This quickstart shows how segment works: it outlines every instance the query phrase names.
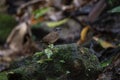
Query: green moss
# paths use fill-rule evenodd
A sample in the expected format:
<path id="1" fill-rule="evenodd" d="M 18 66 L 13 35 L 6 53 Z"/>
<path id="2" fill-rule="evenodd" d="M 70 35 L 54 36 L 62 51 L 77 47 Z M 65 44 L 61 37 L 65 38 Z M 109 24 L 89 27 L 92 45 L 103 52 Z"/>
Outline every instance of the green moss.
<path id="1" fill-rule="evenodd" d="M 53 78 L 57 78 L 64 74 L 68 74 L 66 73 L 72 74 L 76 73 L 77 74 L 81 74 L 78 76 L 81 77 L 85 76 L 85 77 L 81 79 L 84 80 L 94 80 L 94 76 L 97 76 L 98 71 L 100 71 L 100 67 L 99 62 L 96 56 L 92 54 L 89 50 L 90 49 L 84 48 L 80 48 L 75 44 L 69 44 L 65 45 L 59 45 L 54 47 L 53 45 L 47 47 L 46 49 L 52 50 L 45 52 L 44 50 L 40 52 L 39 52 L 33 56 L 32 57 L 30 60 L 30 64 L 18 67 L 18 68 L 10 70 L 15 73 L 13 74 L 18 74 L 22 76 L 20 80 L 35 80 L 33 79 L 37 80 L 42 77 L 43 78 L 47 78 L 47 80 L 51 80 L 51 79 L 55 80 L 57 80 Z M 80 71 L 81 72 L 82 72 L 82 74 L 80 73 L 79 72 L 77 68 L 74 68 L 75 63 L 74 62 L 74 61 L 78 61 L 78 64 L 79 62 L 81 68 Z M 52 53 L 50 57 L 48 58 L 46 54 L 46 53 L 49 54 L 49 51 L 51 54 L 51 51 L 52 51 Z M 39 60 L 40 62 L 40 60 L 44 61 L 42 63 L 38 63 Z M 8 74 L 11 76 L 14 76 L 12 75 Z M 25 60 L 24 62 L 26 62 Z M 50 79 L 48 79 L 49 77 Z M 29 63 L 29 60 L 28 61 Z M 43 76 L 40 76 L 41 75 Z"/>
<path id="2" fill-rule="evenodd" d="M 100 70 L 101 67 L 99 62 L 96 56 L 91 53 L 89 49 L 85 48 L 81 48 L 80 50 L 81 52 L 81 56 L 83 56 L 79 58 L 83 61 L 83 62 L 87 70 L 88 69 L 95 69 L 97 70 L 95 71 Z M 98 64 L 99 64 L 99 65 L 98 66 Z"/>
<path id="3" fill-rule="evenodd" d="M 8 80 L 7 77 L 7 73 L 6 72 L 2 72 L 1 74 L 0 72 L 0 80 Z"/>
<path id="4" fill-rule="evenodd" d="M 6 40 L 6 39 L 10 33 L 13 28 L 14 28 L 16 24 L 16 20 L 11 16 L 6 14 L 0 14 L 0 41 L 3 40 L 3 41 Z"/>

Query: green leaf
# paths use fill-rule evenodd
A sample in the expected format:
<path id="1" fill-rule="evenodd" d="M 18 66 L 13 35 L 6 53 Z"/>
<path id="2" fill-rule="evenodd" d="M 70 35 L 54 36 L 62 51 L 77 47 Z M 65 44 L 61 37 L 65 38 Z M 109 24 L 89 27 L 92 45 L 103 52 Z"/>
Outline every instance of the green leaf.
<path id="1" fill-rule="evenodd" d="M 66 18 L 64 19 L 59 21 L 53 22 L 46 22 L 46 25 L 49 27 L 53 27 L 51 28 L 59 26 L 65 23 L 70 19 Z"/>
<path id="2" fill-rule="evenodd" d="M 66 71 L 66 74 L 72 73 L 70 71 Z"/>
<path id="3" fill-rule="evenodd" d="M 42 59 L 36 62 L 42 64 L 43 63 L 54 60 L 52 59 L 48 58 L 50 59 Z"/>
<path id="4" fill-rule="evenodd" d="M 42 8 L 35 11 L 33 13 L 35 17 L 35 19 L 37 19 L 42 16 L 50 10 L 50 8 L 46 7 L 48 8 Z"/>
<path id="5" fill-rule="evenodd" d="M 42 56 L 43 54 L 43 52 L 37 52 L 33 55 L 38 56 Z"/>
<path id="6" fill-rule="evenodd" d="M 64 60 L 60 60 L 61 63 L 65 63 L 65 61 Z"/>
<path id="7" fill-rule="evenodd" d="M 55 47 L 53 46 L 55 45 L 51 44 L 47 46 L 52 49 Z"/>
<path id="8" fill-rule="evenodd" d="M 113 9 L 108 11 L 108 12 L 113 13 L 119 13 L 120 11 L 120 6 L 118 6 L 114 8 Z"/>
<path id="9" fill-rule="evenodd" d="M 101 66 L 104 67 L 108 66 L 111 62 L 113 60 L 111 59 L 109 60 L 108 60 L 101 62 Z"/>
<path id="10" fill-rule="evenodd" d="M 51 50 L 47 48 L 47 49 L 44 50 L 46 55 L 47 55 L 48 59 L 53 55 L 53 54 L 52 50 Z"/>

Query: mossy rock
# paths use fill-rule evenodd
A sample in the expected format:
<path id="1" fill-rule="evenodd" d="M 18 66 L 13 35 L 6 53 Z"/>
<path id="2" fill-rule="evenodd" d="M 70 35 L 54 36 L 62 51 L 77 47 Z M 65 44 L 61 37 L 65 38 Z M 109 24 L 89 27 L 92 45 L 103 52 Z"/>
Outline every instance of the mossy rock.
<path id="1" fill-rule="evenodd" d="M 101 71 L 102 67 L 101 67 L 99 62 L 97 58 L 94 54 L 92 54 L 88 48 L 80 47 L 75 44 L 66 44 L 64 45 L 58 45 L 52 48 L 47 48 L 44 50 L 43 51 L 36 54 L 30 58 L 27 58 L 21 61 L 17 61 L 13 64 L 10 65 L 10 72 L 8 72 L 8 80 L 17 80 L 15 79 L 19 77 L 15 77 L 15 75 L 23 76 L 22 77 L 18 79 L 22 80 L 52 80 L 62 80 L 64 79 L 59 79 L 61 76 L 66 74 L 67 79 L 68 78 L 71 78 L 73 80 L 95 80 L 100 71 Z M 51 55 L 51 59 L 48 59 L 45 52 L 46 49 L 47 49 L 49 55 L 50 50 L 52 51 L 53 55 Z M 20 63 L 23 62 L 25 63 Z M 52 79 L 55 78 L 57 79 Z M 51 79 L 48 79 L 49 78 Z"/>
<path id="2" fill-rule="evenodd" d="M 7 38 L 11 31 L 15 26 L 17 22 L 16 21 L 13 17 L 7 14 L 4 14 L 0 13 L 0 42 L 3 41 L 1 42 L 5 42 L 6 38 Z"/>

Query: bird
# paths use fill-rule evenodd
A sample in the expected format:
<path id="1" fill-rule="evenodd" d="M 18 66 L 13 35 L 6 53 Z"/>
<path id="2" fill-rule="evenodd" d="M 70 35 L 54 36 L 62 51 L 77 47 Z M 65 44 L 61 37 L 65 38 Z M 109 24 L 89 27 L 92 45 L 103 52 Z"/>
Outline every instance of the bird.
<path id="1" fill-rule="evenodd" d="M 57 28 L 51 32 L 44 37 L 42 38 L 41 42 L 49 44 L 53 44 L 60 38 L 60 34 L 59 36 L 61 29 L 62 28 Z"/>

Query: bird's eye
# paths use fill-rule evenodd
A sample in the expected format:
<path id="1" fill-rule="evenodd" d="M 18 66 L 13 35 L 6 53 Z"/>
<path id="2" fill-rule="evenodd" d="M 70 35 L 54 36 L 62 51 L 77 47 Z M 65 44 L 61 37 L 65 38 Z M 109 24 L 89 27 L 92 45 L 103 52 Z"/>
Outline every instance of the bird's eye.
<path id="1" fill-rule="evenodd" d="M 61 31 L 63 29 L 59 28 L 55 28 L 54 30 L 57 31 Z"/>

